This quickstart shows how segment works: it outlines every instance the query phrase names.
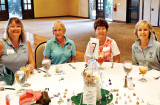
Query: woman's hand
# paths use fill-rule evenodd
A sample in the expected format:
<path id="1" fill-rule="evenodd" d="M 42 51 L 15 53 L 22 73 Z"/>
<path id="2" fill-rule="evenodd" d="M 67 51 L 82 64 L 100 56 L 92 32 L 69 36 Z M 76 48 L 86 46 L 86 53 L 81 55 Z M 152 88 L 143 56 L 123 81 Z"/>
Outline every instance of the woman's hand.
<path id="1" fill-rule="evenodd" d="M 89 44 L 90 50 L 93 54 L 94 51 L 93 51 L 95 47 L 96 46 L 89 41 Z"/>
<path id="2" fill-rule="evenodd" d="M 34 67 L 32 64 L 28 64 L 28 65 L 25 66 L 28 67 L 29 67 L 30 71 L 30 73 L 33 73 Z"/>

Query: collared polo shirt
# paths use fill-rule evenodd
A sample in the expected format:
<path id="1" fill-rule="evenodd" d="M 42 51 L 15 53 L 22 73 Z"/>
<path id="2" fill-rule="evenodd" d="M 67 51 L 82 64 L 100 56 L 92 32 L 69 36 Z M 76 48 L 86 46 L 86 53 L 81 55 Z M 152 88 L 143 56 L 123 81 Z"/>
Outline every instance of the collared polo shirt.
<path id="1" fill-rule="evenodd" d="M 3 44 L 3 52 L 1 56 L 1 60 L 2 64 L 3 64 L 7 67 L 11 69 L 14 73 L 19 70 L 21 69 L 19 68 L 26 66 L 28 63 L 28 56 L 29 58 L 28 49 L 28 43 L 25 41 L 23 44 L 20 40 L 19 45 L 16 49 L 13 45 L 10 39 L 8 37 L 8 40 L 4 41 L 3 39 L 1 40 Z"/>
<path id="2" fill-rule="evenodd" d="M 141 48 L 140 43 L 140 39 L 137 39 L 133 45 L 132 46 L 132 59 L 134 63 L 134 64 L 139 65 L 140 60 L 146 60 L 148 61 L 148 65 L 149 69 L 155 69 L 160 71 L 160 44 L 159 42 L 154 40 L 151 38 L 150 39 L 148 45 L 143 51 Z"/>
<path id="3" fill-rule="evenodd" d="M 60 44 L 56 39 L 57 38 L 50 39 L 52 40 L 47 41 L 47 43 L 45 47 L 43 55 L 50 58 L 51 62 L 51 64 L 59 64 L 68 63 L 70 61 L 71 57 L 72 57 L 76 56 L 76 52 L 75 45 L 73 41 L 68 39 L 68 38 L 65 37 L 65 43 L 63 47 L 63 49 Z"/>

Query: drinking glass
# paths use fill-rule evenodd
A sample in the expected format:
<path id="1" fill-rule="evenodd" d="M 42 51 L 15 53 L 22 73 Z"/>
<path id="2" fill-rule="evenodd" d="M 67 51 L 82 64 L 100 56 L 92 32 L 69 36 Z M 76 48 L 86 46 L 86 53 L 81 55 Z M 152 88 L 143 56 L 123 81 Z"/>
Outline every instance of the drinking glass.
<path id="1" fill-rule="evenodd" d="M 148 81 L 144 78 L 145 73 L 146 74 L 148 70 L 148 61 L 146 60 L 141 60 L 139 63 L 139 70 L 142 75 L 142 79 L 141 77 L 140 81 L 144 82 Z"/>
<path id="2" fill-rule="evenodd" d="M 45 59 L 45 57 L 42 61 L 43 68 L 46 70 L 46 75 L 45 73 L 44 77 L 50 77 L 52 75 L 48 73 L 48 71 L 50 68 L 51 64 L 51 60 L 49 59 Z"/>
<path id="3" fill-rule="evenodd" d="M 103 52 L 100 52 L 98 56 L 98 60 L 99 66 L 100 64 L 99 70 L 103 70 L 103 69 L 102 65 L 104 60 L 104 56 Z"/>
<path id="4" fill-rule="evenodd" d="M 125 73 L 126 71 L 126 76 L 130 75 L 129 74 L 132 70 L 132 62 L 128 60 L 126 60 L 125 62 L 124 60 L 123 66 Z"/>
<path id="5" fill-rule="evenodd" d="M 20 90 L 19 88 L 18 93 L 24 93 L 25 91 L 25 89 L 22 89 L 22 85 L 25 83 L 26 77 L 26 72 L 24 71 L 17 71 L 15 74 L 15 78 L 18 84 L 20 84 Z"/>
<path id="6" fill-rule="evenodd" d="M 55 67 L 55 72 L 57 73 L 61 73 L 62 71 L 62 65 L 61 64 L 57 64 Z"/>
<path id="7" fill-rule="evenodd" d="M 28 79 L 30 75 L 30 68 L 28 67 L 24 67 L 20 68 L 21 71 L 25 71 L 26 73 L 26 80 L 25 83 L 21 86 L 24 87 L 29 87 L 31 84 L 27 82 Z"/>

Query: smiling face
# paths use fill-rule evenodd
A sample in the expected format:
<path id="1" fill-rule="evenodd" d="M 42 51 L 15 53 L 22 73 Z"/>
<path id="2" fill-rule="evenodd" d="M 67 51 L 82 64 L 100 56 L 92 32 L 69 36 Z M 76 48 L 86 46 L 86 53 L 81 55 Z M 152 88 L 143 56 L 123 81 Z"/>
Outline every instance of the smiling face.
<path id="1" fill-rule="evenodd" d="M 22 29 L 20 25 L 21 24 L 18 24 L 14 21 L 12 21 L 8 27 L 8 30 L 7 30 L 10 38 L 12 39 L 15 38 L 19 38 L 20 34 L 21 36 L 21 31 Z"/>
<path id="2" fill-rule="evenodd" d="M 150 30 L 148 25 L 144 26 L 140 28 L 138 28 L 137 34 L 141 41 L 142 40 L 148 40 L 149 38 Z"/>
<path id="3" fill-rule="evenodd" d="M 96 34 L 99 39 L 105 39 L 107 35 L 108 31 L 105 26 L 98 26 L 96 30 L 95 31 Z"/>
<path id="4" fill-rule="evenodd" d="M 55 24 L 54 27 L 53 32 L 55 36 L 58 40 L 63 38 L 64 37 L 64 33 L 65 33 L 61 25 L 59 24 Z"/>

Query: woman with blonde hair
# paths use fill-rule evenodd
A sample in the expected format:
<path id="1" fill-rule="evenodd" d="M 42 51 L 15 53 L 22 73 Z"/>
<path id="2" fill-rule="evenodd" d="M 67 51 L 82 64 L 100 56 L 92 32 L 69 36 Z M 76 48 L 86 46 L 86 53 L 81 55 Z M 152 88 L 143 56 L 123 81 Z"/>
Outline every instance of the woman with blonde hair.
<path id="1" fill-rule="evenodd" d="M 53 26 L 53 33 L 55 37 L 52 39 L 48 41 L 47 42 L 46 47 L 45 45 L 44 55 L 43 53 L 44 57 L 44 58 L 49 59 L 51 60 L 51 64 L 60 64 L 64 63 L 75 62 L 76 60 L 76 54 L 75 45 L 73 41 L 65 37 L 64 34 L 66 33 L 66 29 L 64 25 L 61 21 L 56 21 Z"/>
<path id="2" fill-rule="evenodd" d="M 14 73 L 22 67 L 27 66 L 30 68 L 30 72 L 33 72 L 35 65 L 34 57 L 32 52 L 30 42 L 26 40 L 26 38 L 22 22 L 18 18 L 14 17 L 9 19 L 7 24 L 6 27 L 5 31 L 4 38 L 0 40 L 0 59 L 2 63 L 2 64 L 11 69 Z"/>
<path id="3" fill-rule="evenodd" d="M 148 62 L 148 67 L 149 69 L 153 69 L 160 70 L 160 44 L 157 40 L 157 37 L 156 37 L 151 24 L 146 20 L 141 20 L 136 24 L 135 29 L 135 35 L 137 36 L 137 40 L 135 42 L 132 46 L 132 59 L 134 63 L 134 64 L 139 65 L 139 62 L 142 60 L 147 60 Z M 151 36 L 153 33 L 153 39 Z"/>

